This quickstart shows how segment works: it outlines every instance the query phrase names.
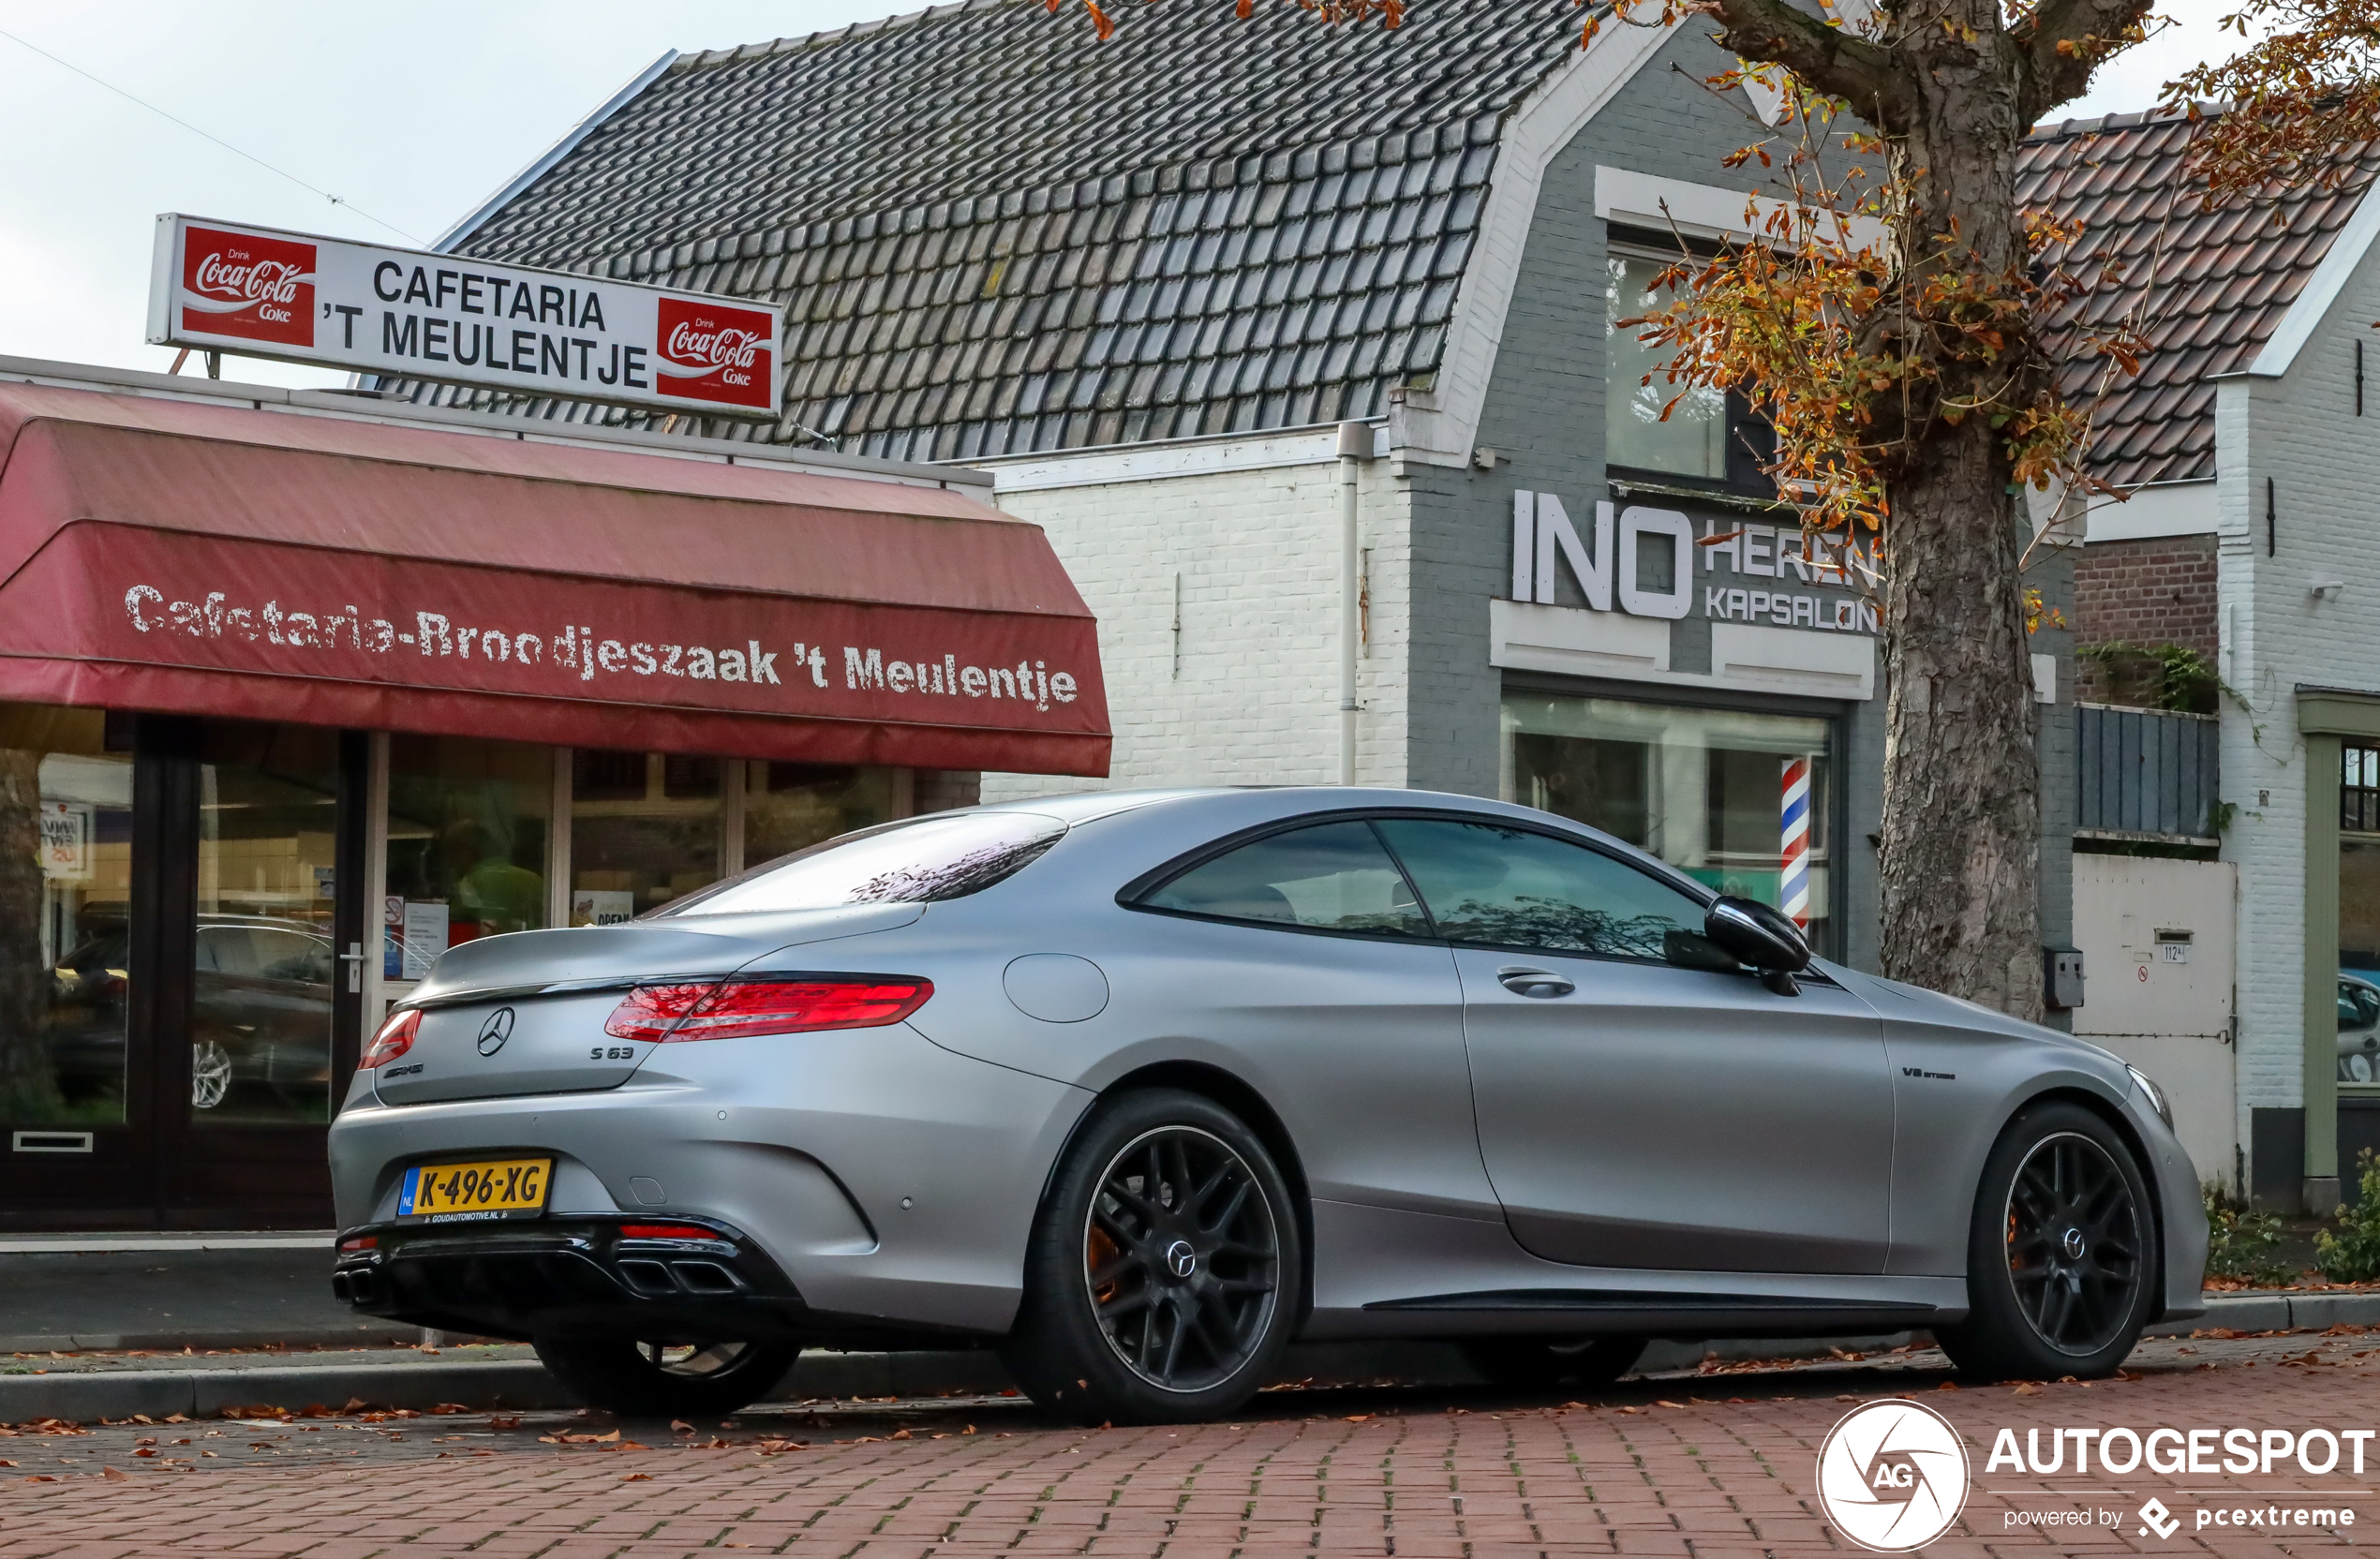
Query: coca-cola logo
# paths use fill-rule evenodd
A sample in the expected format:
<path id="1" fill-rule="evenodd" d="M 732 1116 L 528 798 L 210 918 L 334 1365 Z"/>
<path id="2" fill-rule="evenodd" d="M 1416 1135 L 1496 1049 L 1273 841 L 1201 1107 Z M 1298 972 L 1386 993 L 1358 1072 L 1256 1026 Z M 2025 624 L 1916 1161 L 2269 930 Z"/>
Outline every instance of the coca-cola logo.
<path id="1" fill-rule="evenodd" d="M 664 296 L 658 303 L 656 389 L 663 395 L 767 409 L 775 405 L 773 318 L 767 313 Z"/>
<path id="2" fill-rule="evenodd" d="M 285 304 L 293 303 L 304 273 L 295 266 L 273 260 L 260 260 L 245 264 L 230 261 L 219 252 L 210 254 L 195 267 L 194 290 L 244 302 L 261 302 Z"/>
<path id="3" fill-rule="evenodd" d="M 663 346 L 664 354 L 673 362 L 712 368 L 726 366 L 749 368 L 754 365 L 756 354 L 765 348 L 764 338 L 750 332 L 730 328 L 704 331 L 682 319 L 673 328 Z"/>
<path id="4" fill-rule="evenodd" d="M 310 348 L 313 344 L 317 250 L 315 245 L 262 235 L 232 232 L 193 226 L 186 230 L 180 316 L 183 333 Z"/>

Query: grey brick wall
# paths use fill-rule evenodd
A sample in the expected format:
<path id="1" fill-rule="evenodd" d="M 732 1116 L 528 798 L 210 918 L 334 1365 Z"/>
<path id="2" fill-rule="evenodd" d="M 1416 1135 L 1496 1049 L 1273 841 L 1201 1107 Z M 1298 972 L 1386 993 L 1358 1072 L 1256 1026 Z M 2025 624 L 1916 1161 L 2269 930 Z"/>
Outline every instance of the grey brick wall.
<path id="1" fill-rule="evenodd" d="M 1595 169 L 1600 164 L 1699 184 L 1733 186 L 1744 177 L 1721 167 L 1726 154 L 1764 131 L 1735 92 L 1715 97 L 1699 83 L 1733 64 L 1708 41 L 1706 26 L 1692 22 L 1554 158 L 1546 172 L 1477 438 L 1500 457 L 1494 470 L 1427 470 L 1413 477 L 1415 542 L 1413 665 L 1415 720 L 1408 767 L 1416 783 L 1492 795 L 1497 783 L 1497 708 L 1503 676 L 1488 664 L 1487 600 L 1510 591 L 1510 495 L 1516 487 L 1559 494 L 1574 516 L 1609 495 L 1602 447 L 1607 224 L 1594 213 Z M 1845 706 L 1843 800 L 1836 819 L 1834 906 L 1850 962 L 1876 966 L 1874 833 L 1882 744 L 1881 686 L 1876 701 Z M 1673 625 L 1673 669 L 1697 673 L 1709 670 L 1709 626 L 1697 615 Z M 1673 695 L 1648 684 L 1627 692 L 1656 701 Z"/>

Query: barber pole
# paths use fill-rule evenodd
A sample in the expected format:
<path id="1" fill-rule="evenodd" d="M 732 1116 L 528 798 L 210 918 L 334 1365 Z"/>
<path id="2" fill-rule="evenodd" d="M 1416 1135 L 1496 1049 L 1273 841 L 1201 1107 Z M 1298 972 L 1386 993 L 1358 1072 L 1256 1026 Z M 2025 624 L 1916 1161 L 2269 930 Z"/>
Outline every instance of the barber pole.
<path id="1" fill-rule="evenodd" d="M 1806 930 L 1810 921 L 1807 852 L 1809 825 L 1810 760 L 1805 756 L 1787 760 L 1782 765 L 1780 908 Z"/>

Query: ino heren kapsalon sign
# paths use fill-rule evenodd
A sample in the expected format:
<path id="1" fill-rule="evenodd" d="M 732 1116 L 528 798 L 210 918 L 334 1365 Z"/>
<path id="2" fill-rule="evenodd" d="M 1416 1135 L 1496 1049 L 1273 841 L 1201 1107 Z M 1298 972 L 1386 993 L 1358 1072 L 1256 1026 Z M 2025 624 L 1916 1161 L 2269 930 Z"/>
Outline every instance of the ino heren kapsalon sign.
<path id="1" fill-rule="evenodd" d="M 502 390 L 698 414 L 770 418 L 780 404 L 781 311 L 774 306 L 619 283 L 607 279 L 169 215 L 159 216 L 147 335 L 150 342 Z"/>

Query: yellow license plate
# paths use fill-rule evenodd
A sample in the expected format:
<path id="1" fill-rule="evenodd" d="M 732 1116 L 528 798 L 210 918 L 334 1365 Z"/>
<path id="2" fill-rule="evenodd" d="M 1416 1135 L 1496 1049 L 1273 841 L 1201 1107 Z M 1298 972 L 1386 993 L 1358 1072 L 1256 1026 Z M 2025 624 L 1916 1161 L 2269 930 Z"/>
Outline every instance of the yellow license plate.
<path id="1" fill-rule="evenodd" d="M 397 1215 L 448 1220 L 495 1216 L 543 1210 L 547 1195 L 553 1161 L 549 1157 L 417 1166 L 406 1170 Z"/>

